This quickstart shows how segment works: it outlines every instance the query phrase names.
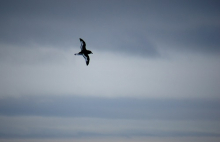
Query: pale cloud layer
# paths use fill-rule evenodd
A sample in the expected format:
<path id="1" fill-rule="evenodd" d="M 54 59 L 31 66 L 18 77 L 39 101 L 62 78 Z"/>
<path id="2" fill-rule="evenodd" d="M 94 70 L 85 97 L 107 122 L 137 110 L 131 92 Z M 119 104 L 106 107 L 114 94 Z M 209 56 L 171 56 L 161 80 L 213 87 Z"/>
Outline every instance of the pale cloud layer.
<path id="1" fill-rule="evenodd" d="M 119 97 L 126 96 L 154 98 L 201 98 L 219 98 L 219 86 L 220 78 L 218 74 L 220 71 L 220 58 L 215 56 L 211 57 L 196 56 L 192 54 L 187 54 L 187 57 L 180 54 L 177 58 L 177 54 L 171 58 L 157 59 L 148 59 L 122 55 L 102 52 L 94 50 L 89 67 L 85 66 L 85 61 L 82 57 L 72 55 L 79 49 L 75 48 L 72 50 L 63 51 L 58 49 L 48 48 L 27 49 L 25 53 L 18 51 L 15 53 L 5 52 L 9 57 L 3 57 L 1 64 L 1 96 L 16 95 L 35 95 L 39 94 L 50 95 L 69 95 L 73 94 L 78 95 L 101 96 L 108 97 Z"/>

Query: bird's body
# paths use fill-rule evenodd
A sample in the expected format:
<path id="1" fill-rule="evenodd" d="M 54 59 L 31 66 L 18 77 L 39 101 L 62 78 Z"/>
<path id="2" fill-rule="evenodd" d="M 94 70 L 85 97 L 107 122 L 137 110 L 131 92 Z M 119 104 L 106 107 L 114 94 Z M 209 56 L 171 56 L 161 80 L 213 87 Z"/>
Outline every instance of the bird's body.
<path id="1" fill-rule="evenodd" d="M 88 55 L 89 54 L 93 54 L 91 51 L 86 49 L 86 45 L 85 41 L 80 38 L 81 46 L 80 45 L 81 51 L 80 52 L 75 54 L 76 55 L 82 55 L 85 59 L 87 66 L 89 63 L 90 59 Z"/>

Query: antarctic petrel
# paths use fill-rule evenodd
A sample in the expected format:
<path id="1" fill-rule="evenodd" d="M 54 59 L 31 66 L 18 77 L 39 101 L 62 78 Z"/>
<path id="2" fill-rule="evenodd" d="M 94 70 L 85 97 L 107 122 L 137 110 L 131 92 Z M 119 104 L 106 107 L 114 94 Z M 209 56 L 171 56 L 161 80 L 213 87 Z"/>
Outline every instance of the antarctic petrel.
<path id="1" fill-rule="evenodd" d="M 85 59 L 87 66 L 89 63 L 90 59 L 88 55 L 89 54 L 93 54 L 91 51 L 86 49 L 86 44 L 84 40 L 80 38 L 81 46 L 80 45 L 81 51 L 80 52 L 75 54 L 76 55 L 82 55 Z"/>

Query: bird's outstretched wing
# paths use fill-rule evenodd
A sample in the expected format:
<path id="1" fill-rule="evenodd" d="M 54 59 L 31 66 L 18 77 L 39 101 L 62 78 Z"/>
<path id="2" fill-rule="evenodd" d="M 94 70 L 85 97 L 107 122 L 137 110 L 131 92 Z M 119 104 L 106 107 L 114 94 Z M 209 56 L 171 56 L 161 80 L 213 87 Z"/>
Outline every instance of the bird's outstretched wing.
<path id="1" fill-rule="evenodd" d="M 84 40 L 80 38 L 81 46 L 80 45 L 81 51 L 86 50 L 86 44 Z"/>
<path id="2" fill-rule="evenodd" d="M 88 66 L 90 59 L 88 55 L 87 54 L 83 54 L 83 56 L 85 59 L 87 66 Z"/>

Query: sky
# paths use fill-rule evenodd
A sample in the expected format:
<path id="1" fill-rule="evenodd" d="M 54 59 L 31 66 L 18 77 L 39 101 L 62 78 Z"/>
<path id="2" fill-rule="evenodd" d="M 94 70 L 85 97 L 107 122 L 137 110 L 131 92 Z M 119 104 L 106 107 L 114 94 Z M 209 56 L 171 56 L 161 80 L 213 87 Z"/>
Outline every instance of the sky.
<path id="1" fill-rule="evenodd" d="M 9 142 L 85 142 L 89 141 L 94 142 L 104 141 L 109 142 L 129 142 L 133 141 L 140 142 L 186 142 L 218 142 L 220 138 L 220 49 L 220 1 L 215 0 L 93 0 L 0 0 L 0 117 L 0 141 Z M 90 56 L 90 62 L 87 66 L 83 57 L 73 55 L 80 51 L 80 37 L 86 42 L 87 48 L 93 52 Z"/>

